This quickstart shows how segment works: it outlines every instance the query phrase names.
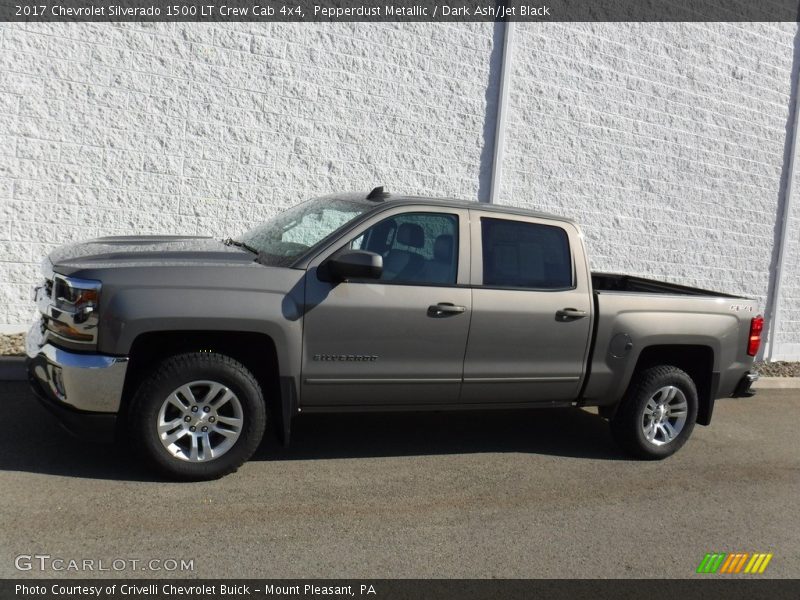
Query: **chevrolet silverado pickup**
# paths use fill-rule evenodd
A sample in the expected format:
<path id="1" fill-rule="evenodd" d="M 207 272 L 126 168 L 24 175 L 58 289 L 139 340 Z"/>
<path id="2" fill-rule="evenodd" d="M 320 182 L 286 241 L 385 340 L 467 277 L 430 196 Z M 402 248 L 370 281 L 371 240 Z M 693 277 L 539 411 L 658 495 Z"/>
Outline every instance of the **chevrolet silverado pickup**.
<path id="1" fill-rule="evenodd" d="M 107 237 L 60 247 L 43 260 L 44 282 L 34 290 L 39 315 L 27 338 L 29 380 L 38 397 L 72 432 L 135 446 L 151 464 L 175 479 L 214 479 L 236 470 L 257 448 L 270 421 L 283 443 L 288 443 L 293 418 L 304 413 L 355 411 L 407 411 L 580 406 L 598 408 L 620 446 L 635 457 L 661 460 L 684 445 L 696 424 L 709 425 L 716 398 L 751 394 L 752 364 L 759 347 L 763 322 L 753 300 L 632 276 L 591 272 L 581 231 L 572 220 L 516 208 L 453 200 L 389 195 L 378 187 L 368 194 L 338 194 L 303 202 L 232 240 L 185 236 Z"/>

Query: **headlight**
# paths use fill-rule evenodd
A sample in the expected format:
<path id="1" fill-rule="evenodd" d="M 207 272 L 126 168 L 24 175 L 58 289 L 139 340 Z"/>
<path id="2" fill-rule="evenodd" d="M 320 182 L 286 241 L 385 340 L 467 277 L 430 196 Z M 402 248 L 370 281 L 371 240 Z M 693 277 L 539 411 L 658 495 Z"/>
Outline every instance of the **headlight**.
<path id="1" fill-rule="evenodd" d="M 101 287 L 101 281 L 79 279 L 56 275 L 54 279 L 53 299 L 56 307 L 60 310 L 72 312 L 82 311 L 88 307 L 96 309 L 99 304 L 99 298 Z"/>
<path id="2" fill-rule="evenodd" d="M 101 281 L 72 278 L 56 274 L 53 279 L 53 285 L 49 313 L 44 316 L 47 329 L 63 339 L 77 342 L 90 343 L 96 341 L 98 317 L 96 312 L 99 306 L 101 286 Z"/>

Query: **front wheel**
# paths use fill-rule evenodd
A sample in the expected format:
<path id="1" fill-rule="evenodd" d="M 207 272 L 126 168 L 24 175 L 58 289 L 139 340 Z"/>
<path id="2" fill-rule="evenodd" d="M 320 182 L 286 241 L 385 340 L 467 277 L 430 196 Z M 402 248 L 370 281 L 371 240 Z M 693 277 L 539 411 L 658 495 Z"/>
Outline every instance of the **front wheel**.
<path id="1" fill-rule="evenodd" d="M 690 436 L 696 420 L 698 408 L 698 397 L 695 383 L 685 371 L 673 366 L 665 365 L 645 369 L 636 375 L 610 424 L 613 437 L 622 448 L 634 456 L 650 460 L 666 458 L 680 449 Z"/>
<path id="2" fill-rule="evenodd" d="M 130 421 L 134 441 L 145 457 L 160 470 L 176 480 L 207 480 L 219 478 L 234 471 L 252 455 L 262 439 L 266 421 L 265 404 L 259 383 L 243 365 L 227 356 L 214 353 L 191 353 L 171 357 L 162 362 L 139 386 L 131 406 Z"/>

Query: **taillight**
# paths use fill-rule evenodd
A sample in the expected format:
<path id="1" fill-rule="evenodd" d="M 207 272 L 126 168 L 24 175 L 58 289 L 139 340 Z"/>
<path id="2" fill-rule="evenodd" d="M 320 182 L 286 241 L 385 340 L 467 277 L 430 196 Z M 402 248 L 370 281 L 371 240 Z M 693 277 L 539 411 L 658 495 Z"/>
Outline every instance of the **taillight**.
<path id="1" fill-rule="evenodd" d="M 748 355 L 753 356 L 757 354 L 761 344 L 761 338 L 764 321 L 763 317 L 761 315 L 751 319 L 749 339 L 747 350 Z"/>

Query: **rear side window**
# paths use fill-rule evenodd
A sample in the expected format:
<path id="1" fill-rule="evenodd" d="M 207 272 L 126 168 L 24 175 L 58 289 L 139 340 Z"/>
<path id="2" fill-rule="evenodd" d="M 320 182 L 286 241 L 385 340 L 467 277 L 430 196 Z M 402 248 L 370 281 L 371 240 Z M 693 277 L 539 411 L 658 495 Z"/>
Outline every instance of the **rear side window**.
<path id="1" fill-rule="evenodd" d="M 560 227 L 494 218 L 481 218 L 483 259 L 483 285 L 493 287 L 530 288 L 537 289 L 562 289 L 572 287 L 572 268 L 568 237 L 565 230 Z"/>

